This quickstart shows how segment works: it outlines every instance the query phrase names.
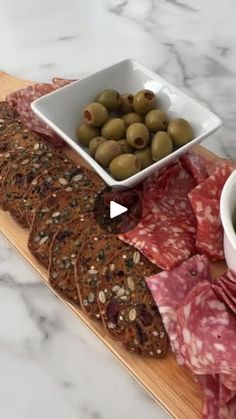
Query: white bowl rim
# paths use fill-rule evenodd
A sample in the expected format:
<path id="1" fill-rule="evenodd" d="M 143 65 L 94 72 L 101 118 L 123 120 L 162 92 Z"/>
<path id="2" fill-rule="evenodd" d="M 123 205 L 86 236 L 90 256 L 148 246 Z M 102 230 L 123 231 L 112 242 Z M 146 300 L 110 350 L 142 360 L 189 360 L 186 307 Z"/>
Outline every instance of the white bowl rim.
<path id="1" fill-rule="evenodd" d="M 232 217 L 229 210 L 229 199 L 232 192 L 232 188 L 236 183 L 236 168 L 231 174 L 224 185 L 221 195 L 220 202 L 220 215 L 224 231 L 230 243 L 236 252 L 236 233 L 233 227 Z"/>

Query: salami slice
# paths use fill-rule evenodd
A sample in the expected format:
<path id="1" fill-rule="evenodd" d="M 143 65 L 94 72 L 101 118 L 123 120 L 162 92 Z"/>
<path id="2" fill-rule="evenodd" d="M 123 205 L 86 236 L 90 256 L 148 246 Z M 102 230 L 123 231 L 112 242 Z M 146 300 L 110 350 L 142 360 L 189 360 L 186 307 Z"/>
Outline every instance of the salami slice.
<path id="1" fill-rule="evenodd" d="M 232 173 L 233 167 L 232 163 L 226 162 L 219 165 L 212 175 L 211 175 L 196 187 L 193 191 L 189 193 L 189 199 L 196 217 L 197 222 L 196 243 L 196 249 L 199 253 L 203 253 L 215 260 L 220 259 L 224 259 L 223 248 L 223 230 L 220 217 L 219 204 L 221 192 L 225 182 L 231 173 Z"/>
<path id="2" fill-rule="evenodd" d="M 236 350 L 236 318 L 216 296 L 209 281 L 205 280 L 193 288 L 185 299 L 184 303 L 178 309 L 177 317 L 178 329 L 178 338 L 180 345 L 180 351 L 185 360 L 185 364 L 196 374 L 234 374 L 236 370 L 236 360 L 235 356 Z"/>
<path id="3" fill-rule="evenodd" d="M 198 184 L 208 177 L 208 173 L 207 168 L 209 164 L 209 161 L 198 153 L 193 151 L 191 151 L 181 156 L 180 160 L 184 168 L 191 174 Z"/>
<path id="4" fill-rule="evenodd" d="M 75 81 L 77 80 L 73 79 L 67 79 L 56 77 L 55 76 L 52 80 L 52 85 L 54 89 L 57 89 L 65 86 L 70 84 Z"/>
<path id="5" fill-rule="evenodd" d="M 152 262 L 163 269 L 169 270 L 176 266 L 191 256 L 195 250 L 195 218 L 188 199 L 188 194 L 195 186 L 195 180 L 184 170 L 179 162 L 178 162 L 163 170 L 156 179 L 156 175 L 144 182 L 143 189 L 143 198 L 144 216 L 136 227 L 132 230 L 120 236 L 124 241 L 134 246 L 139 250 Z"/>
<path id="6" fill-rule="evenodd" d="M 31 108 L 31 103 L 38 98 L 55 90 L 52 84 L 45 83 L 37 83 L 9 94 L 6 99 L 11 107 L 16 110 L 22 123 L 24 123 L 26 127 L 39 134 L 48 141 L 55 147 L 61 147 L 64 143 L 62 139 L 50 128 L 37 117 L 34 113 Z"/>
<path id="7" fill-rule="evenodd" d="M 171 346 L 177 357 L 178 362 L 184 364 L 184 358 L 180 355 L 179 348 L 179 342 L 177 338 L 177 309 L 182 304 L 184 299 L 195 285 L 204 279 L 210 277 L 210 266 L 206 257 L 204 256 L 195 255 L 190 259 L 183 263 L 178 267 L 169 272 L 162 272 L 150 277 L 146 280 L 147 284 L 158 307 L 168 334 L 170 339 Z"/>
<path id="8" fill-rule="evenodd" d="M 236 314 L 236 275 L 231 271 L 229 271 L 225 273 L 217 280 L 216 284 L 213 284 L 213 288 L 216 293 L 221 300 L 232 310 L 232 312 Z"/>
<path id="9" fill-rule="evenodd" d="M 209 375 L 196 376 L 196 380 L 204 396 L 204 399 L 202 409 L 202 419 L 235 419 L 236 407 L 236 401 L 235 392 L 227 389 L 221 385 L 221 381 L 218 375 L 215 376 Z"/>

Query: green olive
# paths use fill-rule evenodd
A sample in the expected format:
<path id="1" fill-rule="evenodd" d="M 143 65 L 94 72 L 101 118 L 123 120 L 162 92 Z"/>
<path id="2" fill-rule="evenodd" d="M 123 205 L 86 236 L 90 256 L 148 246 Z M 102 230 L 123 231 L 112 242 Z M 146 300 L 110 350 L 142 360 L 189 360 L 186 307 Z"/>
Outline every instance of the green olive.
<path id="1" fill-rule="evenodd" d="M 110 172 L 113 177 L 117 180 L 121 181 L 137 173 L 141 170 L 141 161 L 138 157 L 133 154 L 123 154 L 113 159 L 110 164 L 109 167 Z"/>
<path id="2" fill-rule="evenodd" d="M 122 152 L 124 154 L 130 153 L 129 154 L 133 153 L 133 149 L 132 148 L 128 143 L 126 139 L 120 139 L 122 140 L 118 140 L 118 142 L 121 146 Z"/>
<path id="3" fill-rule="evenodd" d="M 134 107 L 135 112 L 139 113 L 140 114 L 145 114 L 156 107 L 157 103 L 155 94 L 151 91 L 146 89 L 147 90 L 142 90 L 137 93 L 134 97 L 133 105 Z"/>
<path id="4" fill-rule="evenodd" d="M 93 157 L 95 156 L 97 149 L 100 145 L 107 141 L 105 138 L 101 137 L 96 137 L 92 139 L 89 143 L 89 148 L 90 152 Z"/>
<path id="5" fill-rule="evenodd" d="M 109 114 L 106 108 L 102 105 L 98 103 L 91 103 L 85 107 L 83 112 L 85 123 L 90 126 L 95 127 L 100 127 L 108 120 Z"/>
<path id="6" fill-rule="evenodd" d="M 101 133 L 103 137 L 109 140 L 117 140 L 121 139 L 125 137 L 125 125 L 123 119 L 119 118 L 112 118 L 106 122 L 102 128 Z"/>
<path id="7" fill-rule="evenodd" d="M 150 137 L 149 131 L 145 125 L 141 123 L 134 123 L 129 126 L 127 130 L 126 135 L 127 141 L 130 146 L 136 149 L 141 149 L 145 148 L 149 141 Z"/>
<path id="8" fill-rule="evenodd" d="M 83 123 L 77 128 L 76 132 L 77 138 L 80 144 L 84 145 L 82 146 L 88 147 L 89 145 L 90 140 L 98 136 L 100 132 L 98 128 L 92 127 L 89 126 L 84 123 Z"/>
<path id="9" fill-rule="evenodd" d="M 131 94 L 125 93 L 127 94 L 122 94 L 120 98 L 121 99 L 121 103 L 119 109 L 120 112 L 124 114 L 127 113 L 133 112 L 133 100 L 134 98 L 132 94 Z"/>
<path id="10" fill-rule="evenodd" d="M 144 118 L 143 116 L 138 114 L 134 112 L 129 112 L 131 113 L 124 114 L 122 117 L 123 121 L 124 119 L 125 127 L 128 128 L 131 124 L 136 123 L 144 123 Z"/>
<path id="11" fill-rule="evenodd" d="M 169 123 L 168 128 L 168 132 L 172 139 L 173 143 L 177 146 L 181 146 L 187 143 L 193 139 L 193 131 L 188 121 L 182 118 L 176 118 Z"/>
<path id="12" fill-rule="evenodd" d="M 137 150 L 133 153 L 141 160 L 141 169 L 144 169 L 154 163 L 153 159 L 152 158 L 151 148 L 149 147 L 147 147 L 141 150 Z"/>
<path id="13" fill-rule="evenodd" d="M 170 136 L 167 132 L 163 131 L 158 131 L 154 136 L 152 140 L 151 150 L 152 154 L 153 161 L 157 161 L 163 158 L 171 153 L 173 149 L 173 144 Z"/>
<path id="14" fill-rule="evenodd" d="M 145 123 L 150 132 L 152 132 L 154 133 L 158 131 L 166 131 L 168 126 L 168 121 L 167 116 L 164 112 L 159 109 L 154 109 L 150 111 L 149 111 L 146 116 L 145 119 Z"/>
<path id="15" fill-rule="evenodd" d="M 95 101 L 103 105 L 108 111 L 112 111 L 118 109 L 118 106 L 119 108 L 121 102 L 120 95 L 116 90 L 112 89 L 106 89 L 98 94 L 95 99 Z"/>
<path id="16" fill-rule="evenodd" d="M 101 166 L 105 168 L 109 166 L 110 162 L 116 157 L 121 154 L 121 145 L 116 141 L 111 140 L 103 143 L 97 148 L 95 155 L 95 159 Z"/>

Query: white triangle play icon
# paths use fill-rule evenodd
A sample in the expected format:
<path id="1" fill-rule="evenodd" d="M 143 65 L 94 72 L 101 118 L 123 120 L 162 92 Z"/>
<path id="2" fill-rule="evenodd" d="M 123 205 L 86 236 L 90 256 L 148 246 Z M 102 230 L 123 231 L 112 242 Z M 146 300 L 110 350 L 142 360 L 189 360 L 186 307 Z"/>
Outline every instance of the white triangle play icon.
<path id="1" fill-rule="evenodd" d="M 118 203 L 114 201 L 110 201 L 110 217 L 111 219 L 116 217 L 128 211 L 128 208 L 124 206 L 123 206 Z"/>

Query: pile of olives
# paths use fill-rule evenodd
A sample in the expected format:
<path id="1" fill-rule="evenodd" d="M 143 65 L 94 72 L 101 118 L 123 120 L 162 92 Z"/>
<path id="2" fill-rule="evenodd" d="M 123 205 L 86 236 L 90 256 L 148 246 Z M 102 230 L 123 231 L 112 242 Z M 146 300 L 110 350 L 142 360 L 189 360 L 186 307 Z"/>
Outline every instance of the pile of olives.
<path id="1" fill-rule="evenodd" d="M 170 121 L 165 112 L 157 108 L 157 99 L 154 93 L 149 90 L 142 90 L 134 95 L 128 93 L 122 94 L 113 89 L 108 89 L 99 93 L 96 97 L 94 102 L 89 104 L 84 108 L 83 113 L 84 122 L 77 129 L 77 138 L 80 144 L 88 148 L 91 155 L 103 168 L 107 169 L 116 180 L 121 181 L 133 175 L 169 154 L 175 149 L 187 143 L 193 139 L 193 132 L 189 122 L 182 118 L 176 118 Z"/>

